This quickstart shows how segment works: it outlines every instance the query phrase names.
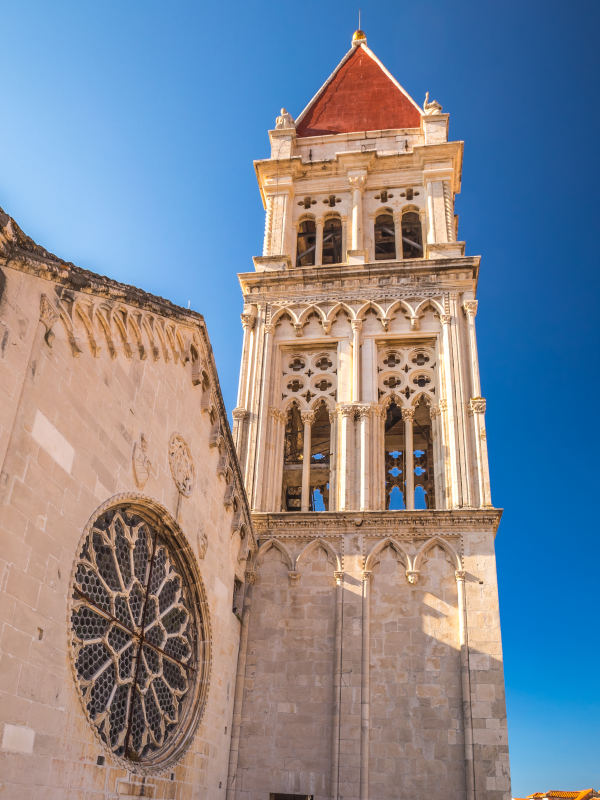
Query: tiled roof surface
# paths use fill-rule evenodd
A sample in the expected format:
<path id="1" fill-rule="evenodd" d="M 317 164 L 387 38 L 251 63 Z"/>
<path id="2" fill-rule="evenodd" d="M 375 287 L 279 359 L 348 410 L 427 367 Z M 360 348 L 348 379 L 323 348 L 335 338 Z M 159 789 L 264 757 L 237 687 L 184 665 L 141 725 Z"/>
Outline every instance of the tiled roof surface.
<path id="1" fill-rule="evenodd" d="M 323 90 L 306 109 L 297 125 L 297 136 L 302 137 L 352 132 L 419 127 L 421 114 L 415 104 L 395 83 L 369 51 L 361 46 L 356 46 L 347 59 L 336 69 Z"/>

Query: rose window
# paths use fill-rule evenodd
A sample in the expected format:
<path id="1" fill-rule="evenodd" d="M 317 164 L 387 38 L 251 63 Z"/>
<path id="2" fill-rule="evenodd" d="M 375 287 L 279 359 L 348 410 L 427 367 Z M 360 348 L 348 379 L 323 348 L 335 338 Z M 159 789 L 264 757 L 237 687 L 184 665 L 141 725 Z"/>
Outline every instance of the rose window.
<path id="1" fill-rule="evenodd" d="M 176 756 L 177 747 L 199 715 L 200 704 L 196 702 L 196 715 L 192 709 L 208 663 L 203 626 L 198 610 L 202 605 L 193 588 L 194 584 L 170 534 L 165 535 L 160 525 L 152 524 L 132 508 L 112 508 L 97 518 L 85 540 L 76 562 L 71 615 L 71 629 L 76 679 L 86 713 L 101 739 L 117 756 L 145 764 L 162 763 Z"/>

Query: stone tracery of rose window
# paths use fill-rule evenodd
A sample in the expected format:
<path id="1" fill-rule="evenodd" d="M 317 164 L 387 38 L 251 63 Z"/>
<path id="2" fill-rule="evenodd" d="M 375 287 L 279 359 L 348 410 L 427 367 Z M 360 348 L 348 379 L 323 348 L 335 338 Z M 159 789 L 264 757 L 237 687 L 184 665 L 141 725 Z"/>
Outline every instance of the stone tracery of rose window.
<path id="1" fill-rule="evenodd" d="M 296 399 L 300 408 L 305 409 L 314 408 L 318 403 L 319 398 L 324 400 L 329 408 L 335 403 L 337 391 L 337 354 L 330 351 L 321 350 L 312 353 L 302 352 L 283 353 L 283 377 L 281 387 L 281 400 L 286 406 L 291 398 Z"/>
<path id="2" fill-rule="evenodd" d="M 381 402 L 386 396 L 393 396 L 398 400 L 398 404 L 407 407 L 412 405 L 415 396 L 424 393 L 432 404 L 437 402 L 436 369 L 436 360 L 433 348 L 425 346 L 401 347 L 387 346 L 380 349 L 378 356 L 378 396 Z"/>
<path id="3" fill-rule="evenodd" d="M 179 555 L 160 529 L 130 509 L 113 508 L 100 516 L 93 525 L 79 554 L 74 576 L 71 632 L 76 682 L 88 717 L 101 739 L 117 756 L 145 764 L 161 763 L 177 755 L 176 748 L 188 729 L 193 714 L 189 709 L 207 664 L 202 621 Z"/>

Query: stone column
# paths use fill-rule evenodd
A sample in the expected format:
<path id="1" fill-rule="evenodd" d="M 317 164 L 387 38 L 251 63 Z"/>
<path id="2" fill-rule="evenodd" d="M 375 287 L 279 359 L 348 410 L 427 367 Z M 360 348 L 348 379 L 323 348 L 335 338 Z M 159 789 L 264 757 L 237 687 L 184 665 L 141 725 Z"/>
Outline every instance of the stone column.
<path id="1" fill-rule="evenodd" d="M 375 471 L 377 483 L 375 494 L 375 510 L 385 510 L 385 483 L 386 479 L 385 466 L 385 422 L 387 415 L 387 409 L 383 406 L 378 405 L 375 409 L 376 441 L 376 469 Z"/>
<path id="2" fill-rule="evenodd" d="M 232 434 L 235 447 L 239 457 L 241 453 L 245 430 L 245 421 L 248 416 L 248 412 L 242 407 L 237 407 L 232 410 L 233 424 L 233 429 Z"/>
<path id="3" fill-rule="evenodd" d="M 456 240 L 455 232 L 453 206 L 454 206 L 450 181 L 446 180 L 443 183 L 443 190 L 444 206 L 447 234 L 447 242 L 453 242 Z"/>
<path id="4" fill-rule="evenodd" d="M 355 410 L 353 406 L 348 405 L 340 407 L 339 412 L 341 415 L 341 424 L 338 469 L 338 484 L 339 510 L 347 510 L 350 508 L 351 488 L 351 459 L 353 454 L 351 444 L 353 419 Z"/>
<path id="5" fill-rule="evenodd" d="M 329 411 L 330 431 L 330 479 L 329 502 L 329 511 L 333 511 L 337 510 L 337 475 L 338 453 L 338 417 L 337 410 Z"/>
<path id="6" fill-rule="evenodd" d="M 469 361 L 471 384 L 471 396 L 476 398 L 481 396 L 480 376 L 478 362 L 475 323 L 475 317 L 477 312 L 478 304 L 477 300 L 472 300 L 463 302 L 463 308 L 467 321 L 469 348 Z"/>
<path id="7" fill-rule="evenodd" d="M 332 745 L 331 772 L 331 800 L 339 800 L 339 770 L 340 736 L 341 686 L 342 650 L 343 589 L 343 581 L 344 575 L 343 571 L 335 571 L 334 575 L 336 586 L 335 629 L 335 651 L 334 655 L 333 706 Z"/>
<path id="8" fill-rule="evenodd" d="M 270 384 L 272 369 L 271 357 L 274 325 L 268 322 L 264 326 L 263 357 L 262 383 L 259 401 L 260 416 L 258 420 L 257 443 L 254 471 L 254 487 L 252 507 L 263 511 L 265 507 L 267 484 L 267 437 L 269 398 L 271 388 Z"/>
<path id="9" fill-rule="evenodd" d="M 301 417 L 304 424 L 303 441 L 302 485 L 301 504 L 301 509 L 304 513 L 310 509 L 310 472 L 311 450 L 311 428 L 315 415 L 313 411 L 302 412 Z"/>
<path id="10" fill-rule="evenodd" d="M 370 447 L 371 440 L 370 433 L 370 426 L 371 408 L 367 405 L 358 407 L 358 411 L 360 422 L 360 510 L 370 510 L 371 506 L 371 470 Z"/>
<path id="11" fill-rule="evenodd" d="M 443 482 L 444 474 L 443 460 L 442 439 L 443 439 L 442 432 L 441 411 L 439 406 L 430 406 L 430 413 L 432 429 L 433 449 L 433 471 L 434 475 L 435 509 L 443 509 L 446 507 Z"/>
<path id="12" fill-rule="evenodd" d="M 369 786 L 369 740 L 370 718 L 370 584 L 372 576 L 372 571 L 364 571 L 362 577 L 362 636 L 361 659 L 361 719 L 360 742 L 360 800 L 368 800 Z"/>
<path id="13" fill-rule="evenodd" d="M 323 217 L 316 219 L 316 240 L 315 261 L 315 265 L 322 265 L 323 237 L 324 222 Z"/>
<path id="14" fill-rule="evenodd" d="M 363 222 L 362 217 L 363 213 L 362 206 L 362 196 L 366 183 L 366 173 L 349 175 L 349 183 L 352 190 L 351 238 L 351 245 L 350 249 L 354 251 L 363 249 Z"/>
<path id="15" fill-rule="evenodd" d="M 352 372 L 352 398 L 353 402 L 360 402 L 360 397 L 361 378 L 360 371 L 361 349 L 361 338 L 362 320 L 358 319 L 353 319 L 351 324 L 353 335 L 353 349 Z"/>
<path id="16" fill-rule="evenodd" d="M 469 662 L 466 616 L 465 587 L 466 572 L 462 570 L 455 570 L 455 576 L 457 583 L 459 634 L 459 640 L 461 659 L 461 680 L 463 715 L 465 766 L 467 800 L 474 800 L 474 768 L 473 745 L 473 735 Z"/>
<path id="17" fill-rule="evenodd" d="M 414 510 L 414 456 L 413 433 L 413 424 L 415 408 L 402 408 L 402 417 L 405 424 L 405 507 L 408 510 Z"/>
<path id="18" fill-rule="evenodd" d="M 441 314 L 440 319 L 442 327 L 442 348 L 443 406 L 440 400 L 440 406 L 447 429 L 444 444 L 444 458 L 446 470 L 446 480 L 448 508 L 456 508 L 459 504 L 459 498 L 458 493 L 459 485 L 456 448 L 456 422 L 454 405 L 451 358 L 450 327 L 452 318 L 450 314 Z"/>
<path id="19" fill-rule="evenodd" d="M 485 427 L 485 419 L 486 399 L 479 397 L 475 398 L 471 398 L 469 402 L 469 412 L 473 417 L 474 435 L 476 447 L 477 469 L 479 496 L 479 502 L 482 507 L 493 507 L 491 495 L 487 446 L 487 437 Z"/>
<path id="20" fill-rule="evenodd" d="M 403 256 L 402 227 L 402 212 L 394 212 L 393 216 L 394 224 L 395 239 L 396 259 L 401 259 Z"/>

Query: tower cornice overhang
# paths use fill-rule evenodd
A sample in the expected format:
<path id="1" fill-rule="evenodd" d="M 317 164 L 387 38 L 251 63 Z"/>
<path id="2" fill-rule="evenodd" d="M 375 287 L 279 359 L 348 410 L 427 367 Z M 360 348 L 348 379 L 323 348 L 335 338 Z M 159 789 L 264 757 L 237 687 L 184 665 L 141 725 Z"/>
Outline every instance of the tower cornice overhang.
<path id="1" fill-rule="evenodd" d="M 438 535 L 448 533 L 488 532 L 495 536 L 504 510 L 495 508 L 473 509 L 398 511 L 300 512 L 281 512 L 277 513 L 253 512 L 252 516 L 255 533 L 258 539 L 274 534 L 281 535 L 312 536 L 316 534 L 329 535 L 360 532 L 365 535 L 379 535 L 383 537 L 397 535 L 414 537 Z"/>
<path id="2" fill-rule="evenodd" d="M 283 159 L 265 159 L 253 161 L 264 207 L 267 194 L 289 189 L 291 181 L 336 176 L 346 176 L 349 170 L 364 170 L 369 174 L 412 169 L 429 173 L 435 171 L 437 175 L 451 180 L 453 193 L 460 193 L 464 141 L 454 141 L 436 144 L 418 145 L 408 152 L 380 153 L 374 150 L 364 151 L 359 150 L 340 152 L 330 159 L 307 161 L 300 156 Z"/>
<path id="3" fill-rule="evenodd" d="M 405 278 L 415 280 L 414 288 L 417 293 L 421 286 L 430 289 L 438 287 L 442 290 L 447 290 L 450 283 L 454 285 L 458 283 L 466 284 L 475 293 L 477 285 L 481 256 L 467 256 L 463 257 L 425 259 L 408 259 L 403 261 L 381 262 L 371 262 L 364 264 L 343 264 L 312 267 L 299 267 L 269 271 L 239 273 L 238 277 L 244 296 L 252 297 L 253 292 L 276 292 L 282 289 L 289 290 L 295 287 L 300 288 L 326 283 L 329 292 L 350 280 L 354 289 L 357 284 L 378 284 L 381 278 Z M 390 294 L 398 288 L 398 284 L 389 283 Z"/>

